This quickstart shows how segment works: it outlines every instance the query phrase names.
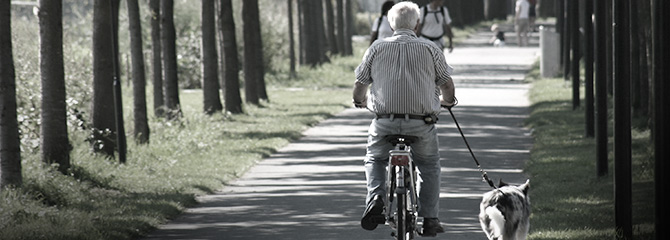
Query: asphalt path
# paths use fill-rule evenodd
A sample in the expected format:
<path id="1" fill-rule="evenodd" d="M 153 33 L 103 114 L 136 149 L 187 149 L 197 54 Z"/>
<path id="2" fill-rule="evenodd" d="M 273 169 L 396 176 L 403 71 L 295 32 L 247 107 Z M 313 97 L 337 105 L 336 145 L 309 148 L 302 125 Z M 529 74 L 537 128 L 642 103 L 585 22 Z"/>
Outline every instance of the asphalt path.
<path id="1" fill-rule="evenodd" d="M 304 132 L 304 136 L 262 161 L 237 180 L 214 194 L 198 197 L 199 204 L 186 210 L 182 215 L 151 233 L 146 239 L 334 239 L 391 239 L 391 227 L 381 225 L 374 231 L 363 230 L 360 226 L 360 218 L 364 209 L 365 181 L 363 162 L 368 128 L 373 115 L 369 111 L 350 108 Z M 524 162 L 528 159 L 532 141 L 529 130 L 522 126 L 528 114 L 527 83 L 521 81 L 538 57 L 539 50 L 532 39 L 530 47 L 519 48 L 510 43 L 504 48 L 492 48 L 486 42 L 491 33 L 475 34 L 461 46 L 457 45 L 453 53 L 446 53 L 447 60 L 455 69 L 456 94 L 460 103 L 453 111 L 481 165 L 495 181 L 502 179 L 511 183 L 523 183 L 527 177 L 522 171 Z M 482 194 L 491 189 L 481 179 L 481 175 L 465 145 L 448 111 L 443 111 L 438 123 L 442 172 L 441 180 L 440 219 L 446 231 L 433 239 L 486 239 L 477 219 Z"/>

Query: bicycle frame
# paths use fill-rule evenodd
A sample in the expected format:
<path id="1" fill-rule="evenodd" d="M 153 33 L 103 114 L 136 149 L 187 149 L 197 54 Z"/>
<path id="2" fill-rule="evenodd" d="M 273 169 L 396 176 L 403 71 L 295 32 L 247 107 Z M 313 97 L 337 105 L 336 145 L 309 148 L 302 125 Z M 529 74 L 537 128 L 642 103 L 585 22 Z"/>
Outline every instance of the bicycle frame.
<path id="1" fill-rule="evenodd" d="M 391 143 L 395 143 L 394 149 L 390 151 L 389 161 L 388 165 L 386 187 L 387 187 L 386 202 L 386 218 L 389 225 L 397 230 L 392 235 L 400 240 L 414 239 L 414 234 L 417 228 L 418 210 L 418 205 L 416 187 L 416 169 L 411 154 L 411 147 L 406 143 L 404 138 L 398 137 Z M 393 208 L 394 203 L 398 208 Z"/>

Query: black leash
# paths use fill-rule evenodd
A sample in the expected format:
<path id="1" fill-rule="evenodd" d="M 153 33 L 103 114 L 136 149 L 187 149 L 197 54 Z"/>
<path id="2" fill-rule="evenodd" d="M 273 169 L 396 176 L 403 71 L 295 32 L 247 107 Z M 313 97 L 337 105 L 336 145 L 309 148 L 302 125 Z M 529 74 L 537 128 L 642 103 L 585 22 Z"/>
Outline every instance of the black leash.
<path id="1" fill-rule="evenodd" d="M 482 169 L 480 164 L 474 154 L 467 140 L 464 135 L 464 134 L 455 117 L 451 109 L 452 108 L 447 108 L 451 115 L 465 143 L 479 170 L 482 174 L 483 180 L 489 184 L 492 188 L 497 189 L 492 180 L 490 180 L 486 172 Z"/>

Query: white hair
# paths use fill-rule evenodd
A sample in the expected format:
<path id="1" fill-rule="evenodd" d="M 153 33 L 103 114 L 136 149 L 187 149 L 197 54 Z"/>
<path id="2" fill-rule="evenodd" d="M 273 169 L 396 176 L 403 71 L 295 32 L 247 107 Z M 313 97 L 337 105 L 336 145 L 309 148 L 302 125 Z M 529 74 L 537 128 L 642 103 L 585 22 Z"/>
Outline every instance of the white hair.
<path id="1" fill-rule="evenodd" d="M 390 9 L 387 15 L 390 24 L 392 29 L 396 30 L 401 29 L 405 29 L 414 30 L 418 23 L 420 12 L 418 5 L 412 2 L 405 1 L 396 4 Z"/>

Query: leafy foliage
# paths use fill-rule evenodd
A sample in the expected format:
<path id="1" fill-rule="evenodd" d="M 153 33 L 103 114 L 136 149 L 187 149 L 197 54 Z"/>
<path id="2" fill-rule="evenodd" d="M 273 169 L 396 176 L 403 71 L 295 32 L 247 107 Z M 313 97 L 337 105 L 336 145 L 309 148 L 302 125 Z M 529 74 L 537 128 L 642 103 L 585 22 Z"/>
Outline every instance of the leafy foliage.
<path id="1" fill-rule="evenodd" d="M 57 166 L 44 166 L 39 154 L 40 84 L 37 22 L 34 16 L 13 20 L 16 65 L 21 124 L 24 185 L 19 189 L 7 189 L 0 192 L 0 236 L 4 239 L 125 239 L 138 237 L 178 214 L 185 207 L 195 203 L 194 196 L 211 192 L 221 188 L 229 181 L 241 175 L 257 161 L 271 154 L 291 140 L 299 137 L 305 128 L 341 110 L 348 102 L 353 71 L 362 53 L 352 58 L 334 58 L 333 64 L 314 69 L 299 69 L 299 79 L 288 80 L 286 72 L 277 71 L 268 87 L 274 101 L 258 106 L 245 106 L 246 115 L 231 115 L 220 113 L 209 116 L 202 113 L 202 93 L 198 90 L 183 90 L 181 94 L 184 116 L 179 122 L 150 117 L 149 121 L 152 134 L 151 144 L 141 146 L 129 141 L 128 162 L 124 164 L 91 153 L 90 144 L 86 141 L 90 132 L 88 126 L 92 70 L 90 21 L 68 18 L 64 34 L 64 43 L 69 137 L 73 148 L 71 155 L 72 167 L 67 176 L 55 171 Z M 131 86 L 124 87 L 124 112 L 127 124 L 132 121 Z M 147 106 L 152 106 L 152 88 L 148 88 Z M 192 54 L 199 51 L 199 44 L 190 44 Z M 199 57 L 192 57 L 191 67 L 197 66 Z M 122 53 L 126 48 L 124 37 L 120 36 Z M 195 42 L 198 36 L 193 36 L 186 40 Z M 79 13 L 89 19 L 91 14 Z"/>

